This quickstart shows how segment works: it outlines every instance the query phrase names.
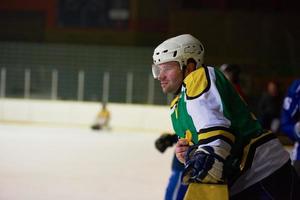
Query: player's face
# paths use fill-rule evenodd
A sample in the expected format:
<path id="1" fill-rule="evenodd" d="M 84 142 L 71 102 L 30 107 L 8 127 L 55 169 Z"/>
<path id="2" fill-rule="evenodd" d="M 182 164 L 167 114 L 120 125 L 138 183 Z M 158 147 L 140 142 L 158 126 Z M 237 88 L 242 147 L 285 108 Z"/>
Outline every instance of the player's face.
<path id="1" fill-rule="evenodd" d="M 183 79 L 183 75 L 178 62 L 172 61 L 173 62 L 169 62 L 163 63 L 158 65 L 159 71 L 158 80 L 160 81 L 161 87 L 164 93 L 172 93 L 174 94 L 178 90 L 182 83 Z"/>

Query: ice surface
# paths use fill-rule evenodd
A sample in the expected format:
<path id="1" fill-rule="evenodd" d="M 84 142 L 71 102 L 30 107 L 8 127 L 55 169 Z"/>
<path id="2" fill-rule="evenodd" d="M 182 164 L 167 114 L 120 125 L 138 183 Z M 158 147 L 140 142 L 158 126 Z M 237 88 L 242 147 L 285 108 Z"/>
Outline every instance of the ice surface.
<path id="1" fill-rule="evenodd" d="M 173 149 L 169 149 L 163 154 L 159 153 L 154 147 L 154 140 L 160 135 L 158 133 L 121 131 L 93 131 L 88 128 L 50 127 L 32 125 L 0 124 L 0 199 L 7 200 L 156 200 L 163 199 L 165 189 L 171 170 L 171 162 Z"/>

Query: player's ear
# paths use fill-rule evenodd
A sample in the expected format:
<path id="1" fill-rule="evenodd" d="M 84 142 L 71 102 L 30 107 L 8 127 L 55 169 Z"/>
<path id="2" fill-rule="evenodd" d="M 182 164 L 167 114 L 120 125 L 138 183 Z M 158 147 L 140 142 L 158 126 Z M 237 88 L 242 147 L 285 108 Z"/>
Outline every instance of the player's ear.
<path id="1" fill-rule="evenodd" d="M 192 63 L 188 63 L 186 68 L 187 68 L 188 73 L 189 73 L 195 70 L 196 69 L 196 65 L 195 64 L 191 62 Z"/>
<path id="2" fill-rule="evenodd" d="M 186 67 L 185 72 L 185 76 L 186 76 L 190 73 L 196 69 L 196 62 L 192 59 L 188 59 L 187 64 L 185 67 Z"/>

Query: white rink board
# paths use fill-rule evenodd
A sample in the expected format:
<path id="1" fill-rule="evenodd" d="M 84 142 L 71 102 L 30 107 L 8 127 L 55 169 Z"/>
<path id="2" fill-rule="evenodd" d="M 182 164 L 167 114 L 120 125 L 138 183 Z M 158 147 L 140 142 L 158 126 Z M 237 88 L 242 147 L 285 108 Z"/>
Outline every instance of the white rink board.
<path id="1" fill-rule="evenodd" d="M 83 126 L 87 127 L 91 125 L 101 108 L 101 103 L 89 102 L 49 100 L 19 99 L 0 98 L 0 122 L 19 122 L 62 125 L 73 126 Z M 169 112 L 169 106 L 159 106 L 135 104 L 127 104 L 109 103 L 107 107 L 111 114 L 111 118 L 110 125 L 115 128 L 152 131 L 160 132 L 165 131 L 172 131 L 172 127 Z"/>
<path id="2" fill-rule="evenodd" d="M 171 161 L 174 149 L 169 149 L 163 154 L 159 153 L 154 147 L 154 141 L 159 135 L 159 133 L 100 131 L 94 131 L 82 128 L 53 127 L 5 124 L 0 124 L 0 199 L 11 200 L 99 200 L 105 199 L 110 200 L 153 200 L 163 199 L 165 189 L 171 170 Z"/>

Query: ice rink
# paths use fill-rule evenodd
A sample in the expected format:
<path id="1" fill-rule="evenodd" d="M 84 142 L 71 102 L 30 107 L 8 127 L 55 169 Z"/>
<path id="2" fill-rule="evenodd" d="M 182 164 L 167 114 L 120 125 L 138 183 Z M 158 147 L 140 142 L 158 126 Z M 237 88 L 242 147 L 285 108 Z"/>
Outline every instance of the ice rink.
<path id="1" fill-rule="evenodd" d="M 51 127 L 21 124 L 0 124 L 0 200 L 107 200 L 156 200 L 163 199 L 164 192 L 170 173 L 171 162 L 173 149 L 169 149 L 163 154 L 159 153 L 154 147 L 154 141 L 159 135 L 159 133 L 144 132 L 120 131 L 115 130 L 107 131 L 93 131 L 88 128 Z"/>

